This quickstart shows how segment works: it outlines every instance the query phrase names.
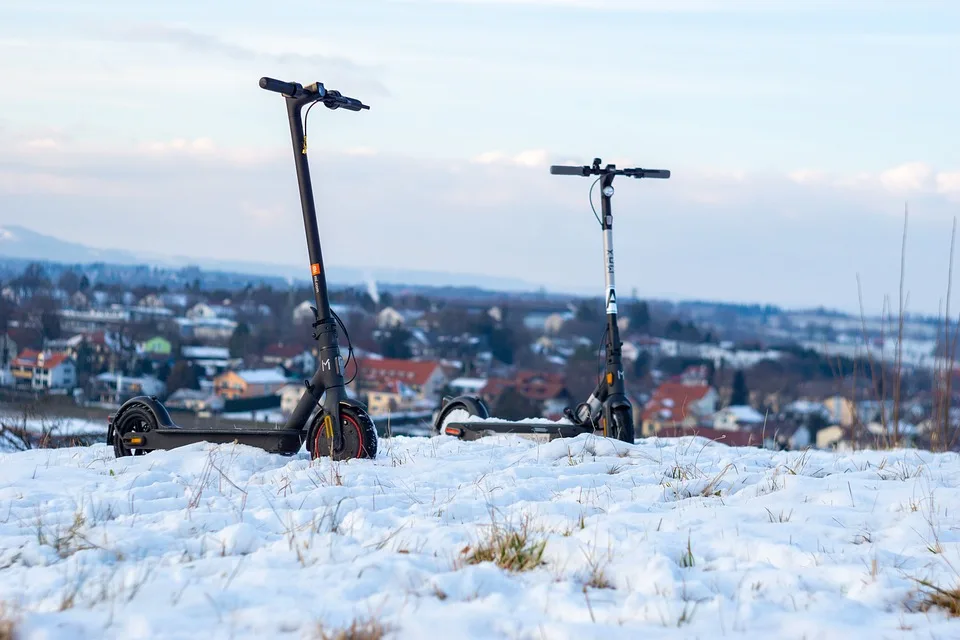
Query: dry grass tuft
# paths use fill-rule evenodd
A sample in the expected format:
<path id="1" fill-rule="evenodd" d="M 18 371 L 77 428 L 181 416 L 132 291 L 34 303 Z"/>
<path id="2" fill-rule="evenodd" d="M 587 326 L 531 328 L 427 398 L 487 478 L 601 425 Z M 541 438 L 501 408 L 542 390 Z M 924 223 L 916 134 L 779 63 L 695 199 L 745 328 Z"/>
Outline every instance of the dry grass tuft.
<path id="1" fill-rule="evenodd" d="M 393 628 L 373 618 L 357 618 L 349 626 L 337 629 L 329 629 L 321 622 L 317 623 L 313 637 L 317 640 L 382 640 Z"/>
<path id="2" fill-rule="evenodd" d="M 493 525 L 487 538 L 479 541 L 475 547 L 467 546 L 461 552 L 465 564 L 477 564 L 485 562 L 492 562 L 504 570 L 515 572 L 529 571 L 544 564 L 542 557 L 546 547 L 546 541 L 539 532 L 532 531 L 528 519 L 517 529 L 506 528 L 496 524 Z"/>
<path id="3" fill-rule="evenodd" d="M 960 585 L 950 590 L 944 589 L 933 584 L 925 580 L 916 580 L 921 586 L 919 610 L 924 612 L 934 608 L 938 608 L 944 610 L 950 617 L 960 617 Z"/>
<path id="4" fill-rule="evenodd" d="M 17 640 L 19 636 L 17 629 L 19 620 L 13 610 L 6 603 L 0 602 L 0 640 Z"/>

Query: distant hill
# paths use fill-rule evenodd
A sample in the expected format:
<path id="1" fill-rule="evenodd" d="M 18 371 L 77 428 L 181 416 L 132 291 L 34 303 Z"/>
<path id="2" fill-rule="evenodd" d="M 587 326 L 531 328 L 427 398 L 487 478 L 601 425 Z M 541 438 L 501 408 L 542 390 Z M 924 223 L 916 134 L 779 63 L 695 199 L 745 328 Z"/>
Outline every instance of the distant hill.
<path id="1" fill-rule="evenodd" d="M 229 261 L 148 253 L 136 254 L 120 249 L 100 249 L 46 235 L 19 225 L 0 225 L 0 257 L 24 260 L 39 260 L 70 264 L 103 263 L 121 265 L 146 265 L 170 268 L 196 266 L 206 270 L 285 278 L 295 280 L 306 280 L 304 266 L 238 261 Z M 329 265 L 328 278 L 332 284 L 364 284 L 370 281 L 417 286 L 440 287 L 471 287 L 503 291 L 537 291 L 540 286 L 517 279 L 482 275 L 373 267 L 369 269 Z"/>

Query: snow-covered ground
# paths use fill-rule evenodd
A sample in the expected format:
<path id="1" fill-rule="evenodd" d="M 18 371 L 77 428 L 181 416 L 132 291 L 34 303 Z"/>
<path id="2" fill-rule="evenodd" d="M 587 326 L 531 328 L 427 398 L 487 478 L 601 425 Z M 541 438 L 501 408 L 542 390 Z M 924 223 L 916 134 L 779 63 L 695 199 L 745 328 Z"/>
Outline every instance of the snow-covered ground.
<path id="1" fill-rule="evenodd" d="M 25 638 L 316 638 L 318 621 L 332 631 L 358 618 L 375 618 L 389 627 L 394 638 L 765 638 L 959 638 L 960 623 L 937 610 L 917 611 L 917 578 L 952 588 L 960 581 L 959 456 L 911 451 L 842 454 L 734 448 L 697 438 L 651 439 L 632 445 L 586 436 L 538 444 L 511 435 L 466 443 L 447 437 L 382 439 L 379 458 L 335 463 L 274 455 L 240 445 L 204 445 L 116 460 L 105 445 L 0 455 L 0 598 L 7 616 L 17 616 Z M 542 566 L 512 573 L 490 563 L 471 564 L 465 559 L 498 529 L 522 528 L 526 522 L 531 543 L 543 542 Z"/>
<path id="2" fill-rule="evenodd" d="M 23 428 L 34 433 L 41 433 L 48 432 L 52 434 L 65 436 L 76 435 L 105 434 L 107 429 L 107 416 L 105 412 L 103 420 L 97 421 L 79 418 L 65 417 L 56 417 L 43 419 L 35 418 L 25 419 L 21 416 L 9 413 L 0 413 L 0 425 L 7 424 L 15 428 Z"/>

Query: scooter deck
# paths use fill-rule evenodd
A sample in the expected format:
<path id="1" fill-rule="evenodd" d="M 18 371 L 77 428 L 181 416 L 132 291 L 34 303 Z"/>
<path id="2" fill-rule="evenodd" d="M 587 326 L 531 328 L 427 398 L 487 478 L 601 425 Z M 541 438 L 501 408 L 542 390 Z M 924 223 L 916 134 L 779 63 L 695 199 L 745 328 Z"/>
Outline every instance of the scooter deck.
<path id="1" fill-rule="evenodd" d="M 566 424 L 547 421 L 541 422 L 529 421 L 517 422 L 488 420 L 459 422 L 455 421 L 447 422 L 444 426 L 444 434 L 453 436 L 468 441 L 476 440 L 486 436 L 510 434 L 538 441 L 551 441 L 558 438 L 571 438 L 586 433 L 595 433 L 594 429 L 571 424 Z"/>
<path id="2" fill-rule="evenodd" d="M 263 449 L 270 453 L 293 454 L 299 451 L 306 438 L 306 433 L 300 430 L 284 429 L 202 429 L 165 427 L 143 432 L 129 432 L 123 435 L 124 446 L 131 449 L 155 450 L 160 449 L 170 449 L 200 442 L 208 442 L 214 444 L 237 443 Z"/>

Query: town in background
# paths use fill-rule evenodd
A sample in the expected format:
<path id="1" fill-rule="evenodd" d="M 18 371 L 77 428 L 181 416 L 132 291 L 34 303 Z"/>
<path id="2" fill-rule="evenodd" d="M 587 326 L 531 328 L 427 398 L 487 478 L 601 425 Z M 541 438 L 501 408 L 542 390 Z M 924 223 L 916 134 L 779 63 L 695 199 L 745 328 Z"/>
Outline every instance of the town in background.
<path id="1" fill-rule="evenodd" d="M 102 438 L 110 411 L 137 394 L 160 397 L 180 424 L 190 420 L 239 423 L 283 422 L 297 404 L 315 367 L 316 350 L 311 334 L 313 300 L 307 282 L 182 268 L 1 260 L 0 277 L 0 443 L 14 447 Z M 956 327 L 940 319 L 891 312 L 884 317 L 853 316 L 823 309 L 787 310 L 772 306 L 644 300 L 620 294 L 620 327 L 627 385 L 639 437 L 694 434 L 733 445 L 788 449 L 904 446 L 957 451 Z M 561 418 L 563 409 L 585 401 L 602 371 L 603 300 L 535 291 L 524 293 L 372 283 L 362 286 L 331 286 L 332 307 L 350 333 L 341 337 L 350 394 L 366 404 L 381 433 L 426 435 L 443 398 L 464 393 L 479 394 L 498 418 Z"/>

